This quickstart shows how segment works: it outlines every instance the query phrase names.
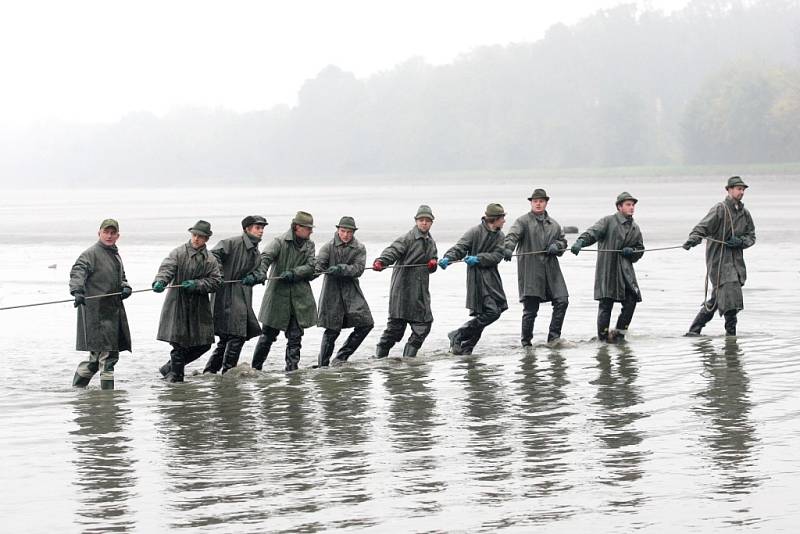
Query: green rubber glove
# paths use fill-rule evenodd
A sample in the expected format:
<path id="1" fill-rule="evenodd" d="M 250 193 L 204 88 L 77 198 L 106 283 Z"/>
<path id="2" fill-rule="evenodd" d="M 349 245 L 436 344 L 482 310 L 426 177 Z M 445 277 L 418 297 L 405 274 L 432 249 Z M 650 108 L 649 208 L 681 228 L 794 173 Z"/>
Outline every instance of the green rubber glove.
<path id="1" fill-rule="evenodd" d="M 153 283 L 152 287 L 154 292 L 156 293 L 160 293 L 164 291 L 166 287 L 166 283 L 162 281 L 158 281 Z"/>
<path id="2" fill-rule="evenodd" d="M 197 287 L 197 282 L 194 280 L 184 280 L 180 285 L 182 289 L 189 290 L 187 291 L 192 291 L 196 289 Z"/>
<path id="3" fill-rule="evenodd" d="M 280 278 L 288 282 L 293 282 L 295 279 L 295 274 L 292 270 L 287 270 L 280 274 Z"/>
<path id="4" fill-rule="evenodd" d="M 571 246 L 570 250 L 573 254 L 577 256 L 583 246 L 583 242 L 579 239 Z"/>

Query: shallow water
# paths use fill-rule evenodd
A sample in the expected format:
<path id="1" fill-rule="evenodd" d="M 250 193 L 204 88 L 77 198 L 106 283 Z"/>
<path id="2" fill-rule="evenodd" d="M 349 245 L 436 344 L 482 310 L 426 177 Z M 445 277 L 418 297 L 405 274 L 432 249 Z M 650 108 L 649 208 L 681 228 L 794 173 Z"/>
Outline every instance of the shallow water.
<path id="1" fill-rule="evenodd" d="M 745 252 L 749 275 L 737 338 L 724 338 L 721 319 L 713 319 L 702 338 L 682 338 L 703 297 L 703 248 L 648 253 L 636 266 L 643 293 L 626 345 L 606 346 L 592 341 L 596 308 L 592 295 L 594 256 L 587 252 L 561 259 L 571 296 L 562 348 L 541 345 L 550 312 L 544 305 L 536 326 L 536 349 L 526 354 L 520 347 L 515 262 L 500 265 L 511 308 L 487 331 L 472 357 L 448 355 L 446 333 L 466 320 L 463 265 L 455 265 L 431 277 L 435 325 L 417 360 L 369 360 L 386 316 L 389 273 L 365 273 L 361 281 L 378 324 L 347 366 L 313 371 L 321 331 L 307 329 L 299 373 L 282 373 L 282 339 L 273 347 L 264 374 L 239 369 L 224 377 L 195 375 L 181 385 L 165 385 L 155 369 L 167 358 L 168 345 L 154 340 L 162 296 L 145 292 L 126 301 L 135 349 L 117 364 L 117 391 L 74 390 L 68 386 L 81 354 L 74 351 L 75 313 L 70 303 L 1 312 L 4 389 L 0 393 L 1 527 L 4 532 L 219 530 L 230 532 L 275 531 L 478 531 L 617 532 L 623 530 L 707 532 L 732 530 L 793 531 L 800 520 L 800 457 L 796 445 L 800 432 L 797 349 L 800 277 L 796 178 L 752 177 L 745 201 L 756 221 L 758 244 Z M 613 209 L 613 198 L 624 188 L 640 198 L 636 215 L 649 248 L 681 244 L 692 227 L 722 195 L 721 180 L 683 177 L 619 181 L 563 180 L 548 185 L 513 182 L 402 186 L 194 190 L 188 199 L 185 190 L 6 192 L 0 211 L 0 306 L 69 298 L 66 282 L 73 259 L 94 240 L 95 225 L 108 215 L 120 218 L 120 249 L 133 288 L 147 288 L 161 259 L 188 236 L 185 230 L 199 217 L 212 221 L 216 238 L 233 235 L 243 214 L 260 212 L 268 217 L 267 238 L 284 231 L 296 209 L 315 213 L 317 248 L 330 238 L 340 215 L 355 215 L 370 261 L 395 236 L 409 230 L 418 203 L 430 203 L 437 217 L 432 231 L 442 254 L 479 216 L 487 202 L 500 201 L 514 217 L 526 212 L 532 187 L 545 186 L 551 196 L 550 214 L 560 222 L 584 228 Z M 253 340 L 244 347 L 242 361 L 249 362 Z M 205 356 L 190 368 L 202 368 Z"/>

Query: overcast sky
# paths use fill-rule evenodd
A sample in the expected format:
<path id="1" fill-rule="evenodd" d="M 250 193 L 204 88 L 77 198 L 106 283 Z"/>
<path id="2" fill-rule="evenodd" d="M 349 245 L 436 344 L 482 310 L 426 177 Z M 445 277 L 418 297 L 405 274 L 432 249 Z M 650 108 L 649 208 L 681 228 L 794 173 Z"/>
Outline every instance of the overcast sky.
<path id="1" fill-rule="evenodd" d="M 52 118 L 88 122 L 110 122 L 131 111 L 149 111 L 159 114 L 184 106 L 223 107 L 239 111 L 269 108 L 277 104 L 293 104 L 301 84 L 332 63 L 363 78 L 417 55 L 434 64 L 446 63 L 477 46 L 537 41 L 548 27 L 557 22 L 572 24 L 597 10 L 635 1 L 607 0 L 561 0 L 557 3 L 528 0 L 294 0 L 272 1 L 140 0 L 134 1 L 28 0 L 3 3 L 0 7 L 0 119 L 7 125 Z M 649 0 L 634 3 L 667 12 L 684 7 L 688 0 Z"/>

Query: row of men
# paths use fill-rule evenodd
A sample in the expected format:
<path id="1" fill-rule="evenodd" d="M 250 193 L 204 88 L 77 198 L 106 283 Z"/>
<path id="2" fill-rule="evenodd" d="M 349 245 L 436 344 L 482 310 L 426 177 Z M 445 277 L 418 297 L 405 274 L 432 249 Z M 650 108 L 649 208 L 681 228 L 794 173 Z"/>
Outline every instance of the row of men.
<path id="1" fill-rule="evenodd" d="M 159 370 L 169 382 L 183 382 L 185 367 L 210 349 L 217 335 L 218 342 L 203 371 L 209 373 L 225 372 L 237 365 L 243 344 L 258 336 L 251 367 L 260 370 L 280 332 L 286 336 L 285 370 L 297 370 L 304 329 L 316 325 L 324 328 L 317 366 L 330 365 L 336 341 L 343 329 L 354 329 L 332 360 L 337 363 L 346 362 L 375 325 L 358 280 L 366 268 L 366 248 L 354 237 L 357 228 L 353 217 L 342 217 L 332 238 L 315 255 L 313 215 L 300 210 L 292 220 L 289 230 L 258 251 L 267 221 L 263 216 L 246 216 L 242 222 L 243 234 L 221 240 L 210 252 L 205 246 L 212 235 L 211 224 L 201 220 L 190 228 L 190 241 L 175 248 L 161 264 L 152 285 L 153 292 L 168 291 L 162 308 L 157 338 L 171 344 L 170 359 Z M 414 218 L 415 226 L 390 244 L 370 266 L 377 272 L 392 267 L 388 321 L 375 350 L 375 358 L 387 357 L 391 348 L 403 339 L 407 326 L 412 331 L 403 349 L 403 357 L 415 357 L 430 331 L 433 319 L 429 289 L 429 274 L 460 260 L 467 264 L 467 305 L 472 319 L 448 334 L 452 354 L 470 354 L 487 326 L 496 321 L 508 306 L 497 265 L 518 257 L 519 298 L 522 303 L 521 345 L 531 346 L 535 321 L 541 302 L 551 302 L 553 311 L 547 337 L 549 344 L 559 340 L 570 297 L 558 261 L 568 247 L 561 225 L 546 212 L 549 197 L 543 189 L 535 189 L 530 197 L 531 211 L 516 220 L 506 235 L 503 231 L 506 213 L 501 204 L 489 204 L 479 224 L 469 229 L 440 259 L 430 230 L 435 218 L 429 206 L 421 205 Z M 70 272 L 70 290 L 78 310 L 77 350 L 90 352 L 89 358 L 79 364 L 72 385 L 84 388 L 99 370 L 102 388 L 113 389 L 113 372 L 121 351 L 132 349 L 123 300 L 132 294 L 116 244 L 119 234 L 119 222 L 109 218 L 101 223 L 98 242 L 81 254 Z M 623 341 L 641 294 L 633 266 L 645 253 L 642 231 L 633 219 L 637 199 L 625 191 L 616 198 L 616 212 L 599 220 L 577 238 L 569 250 L 577 256 L 582 248 L 598 242 L 594 297 L 598 302 L 597 339 L 608 342 Z M 713 290 L 686 335 L 698 335 L 717 309 L 725 318 L 726 334 L 736 335 L 737 312 L 743 308 L 742 289 L 747 277 L 742 250 L 756 243 L 753 220 L 741 200 L 748 185 L 737 175 L 727 181 L 725 201 L 716 204 L 691 232 L 683 247 L 687 250 L 707 239 L 706 263 Z M 252 308 L 252 286 L 267 283 L 258 318 Z M 318 310 L 309 282 L 321 275 L 325 275 Z M 613 303 L 622 303 L 615 330 L 609 330 Z M 86 298 L 111 293 L 119 295 L 105 298 Z"/>

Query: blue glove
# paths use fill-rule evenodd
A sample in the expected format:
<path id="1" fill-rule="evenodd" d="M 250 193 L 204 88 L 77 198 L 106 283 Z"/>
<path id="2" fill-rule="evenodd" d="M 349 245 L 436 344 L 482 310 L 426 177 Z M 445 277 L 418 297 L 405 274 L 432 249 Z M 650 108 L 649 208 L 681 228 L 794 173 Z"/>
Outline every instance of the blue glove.
<path id="1" fill-rule="evenodd" d="M 551 243 L 548 248 L 547 250 L 547 254 L 550 255 L 557 255 L 560 251 L 560 250 L 559 246 L 555 243 Z"/>
<path id="2" fill-rule="evenodd" d="M 153 283 L 152 287 L 154 292 L 156 293 L 160 293 L 164 291 L 166 287 L 166 283 L 162 281 L 158 281 Z"/>
<path id="3" fill-rule="evenodd" d="M 733 236 L 725 242 L 725 245 L 731 248 L 742 248 L 743 244 L 743 240 L 739 237 L 735 236 Z"/>
<path id="4" fill-rule="evenodd" d="M 634 253 L 634 249 L 630 247 L 624 247 L 622 250 L 622 255 L 627 258 L 631 257 Z"/>
<path id="5" fill-rule="evenodd" d="M 442 269 L 446 269 L 449 265 L 450 261 L 450 259 L 446 257 L 441 258 L 438 263 L 439 265 Z"/>
<path id="6" fill-rule="evenodd" d="M 292 270 L 287 270 L 280 274 L 280 278 L 288 282 L 293 282 L 295 279 L 295 274 Z"/>
<path id="7" fill-rule="evenodd" d="M 181 284 L 181 288 L 190 291 L 194 290 L 197 286 L 197 282 L 194 280 L 189 279 L 191 280 L 184 280 Z"/>
<path id="8" fill-rule="evenodd" d="M 469 266 L 475 266 L 479 264 L 480 262 L 479 258 L 476 256 L 470 255 L 472 256 L 467 256 L 464 258 L 464 262 Z"/>

